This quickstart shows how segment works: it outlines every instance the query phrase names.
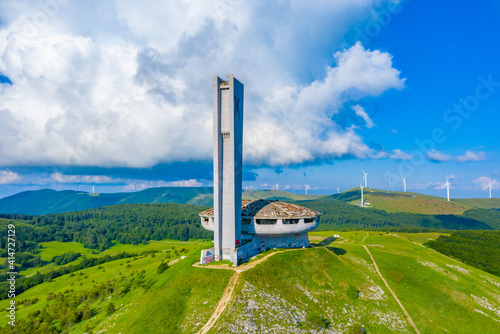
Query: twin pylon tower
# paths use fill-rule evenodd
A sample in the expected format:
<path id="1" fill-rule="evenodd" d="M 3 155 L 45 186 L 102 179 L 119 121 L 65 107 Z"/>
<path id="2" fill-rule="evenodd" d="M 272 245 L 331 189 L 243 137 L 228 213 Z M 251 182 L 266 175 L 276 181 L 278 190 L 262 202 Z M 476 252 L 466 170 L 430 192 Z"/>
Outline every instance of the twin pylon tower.
<path id="1" fill-rule="evenodd" d="M 228 80 L 223 80 L 215 75 L 213 79 L 213 102 L 214 158 L 214 251 L 215 261 L 226 259 L 233 259 L 237 247 L 241 242 L 241 208 L 242 186 L 242 153 L 243 131 L 243 108 L 244 86 L 231 74 Z"/>

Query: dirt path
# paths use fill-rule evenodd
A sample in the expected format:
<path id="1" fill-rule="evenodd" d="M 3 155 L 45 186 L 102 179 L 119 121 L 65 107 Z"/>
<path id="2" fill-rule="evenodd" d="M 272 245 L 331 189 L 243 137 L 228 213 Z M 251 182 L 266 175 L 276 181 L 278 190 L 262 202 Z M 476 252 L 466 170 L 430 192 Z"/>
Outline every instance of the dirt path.
<path id="1" fill-rule="evenodd" d="M 406 316 L 410 324 L 415 330 L 417 334 L 421 334 L 420 333 L 418 329 L 408 313 L 401 302 L 397 296 L 391 288 L 388 283 L 382 275 L 371 253 L 366 245 L 363 245 L 363 246 L 369 255 L 379 276 L 382 280 L 395 299 L 399 305 Z"/>
<path id="2" fill-rule="evenodd" d="M 233 292 L 239 277 L 240 273 L 241 272 L 235 271 L 229 282 L 229 283 L 224 292 L 216 308 L 211 316 L 207 322 L 196 334 L 204 334 L 208 332 L 216 322 L 219 318 L 225 309 L 232 297 Z"/>
<path id="3" fill-rule="evenodd" d="M 168 266 L 170 266 L 176 263 L 181 259 L 179 258 L 172 260 L 168 262 Z"/>

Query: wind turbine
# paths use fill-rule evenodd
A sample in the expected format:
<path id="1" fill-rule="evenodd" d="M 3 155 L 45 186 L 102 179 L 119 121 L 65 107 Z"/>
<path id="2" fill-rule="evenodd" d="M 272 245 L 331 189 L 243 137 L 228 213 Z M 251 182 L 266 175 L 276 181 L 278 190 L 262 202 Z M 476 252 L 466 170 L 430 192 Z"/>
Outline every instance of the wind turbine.
<path id="1" fill-rule="evenodd" d="M 275 190 L 279 190 L 279 186 L 278 183 L 276 183 L 275 188 Z"/>
<path id="2" fill-rule="evenodd" d="M 403 180 L 404 193 L 405 191 L 406 193 L 406 180 L 407 176 L 403 177 L 401 174 L 401 176 Z"/>
<path id="3" fill-rule="evenodd" d="M 491 195 L 491 190 L 494 189 L 492 185 L 491 186 L 491 181 L 489 178 L 489 182 L 488 185 L 485 187 L 486 188 L 484 189 L 489 188 L 489 196 L 490 200 L 492 198 Z"/>
<path id="4" fill-rule="evenodd" d="M 92 186 L 92 192 L 94 195 L 95 191 L 95 186 Z"/>
<path id="5" fill-rule="evenodd" d="M 450 186 L 449 179 L 447 175 L 446 179 L 446 183 L 441 187 L 443 188 L 447 188 L 447 199 L 449 203 L 450 200 L 449 192 Z"/>
<path id="6" fill-rule="evenodd" d="M 367 176 L 368 174 L 363 170 L 365 184 L 365 186 L 363 187 L 367 188 Z"/>
<path id="7" fill-rule="evenodd" d="M 339 188 L 338 186 L 337 188 L 337 194 L 339 194 L 340 193 Z"/>
<path id="8" fill-rule="evenodd" d="M 361 195 L 361 206 L 364 207 L 364 199 L 363 194 L 364 196 L 363 191 L 364 188 L 362 182 L 360 183 Z"/>
<path id="9" fill-rule="evenodd" d="M 389 192 L 389 171 L 387 171 L 386 176 L 387 191 L 388 194 Z"/>
<path id="10" fill-rule="evenodd" d="M 305 195 L 307 195 L 307 192 L 309 188 L 309 187 L 306 183 L 305 188 Z"/>

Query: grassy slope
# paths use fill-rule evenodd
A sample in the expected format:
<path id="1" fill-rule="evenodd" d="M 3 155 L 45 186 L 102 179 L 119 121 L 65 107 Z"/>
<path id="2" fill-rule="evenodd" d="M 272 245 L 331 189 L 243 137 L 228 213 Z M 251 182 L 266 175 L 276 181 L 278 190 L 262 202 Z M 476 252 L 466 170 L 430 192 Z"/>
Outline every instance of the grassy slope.
<path id="1" fill-rule="evenodd" d="M 376 273 L 362 244 L 368 245 L 381 271 L 415 322 L 421 333 L 490 333 L 498 329 L 500 302 L 500 278 L 488 274 L 446 257 L 420 244 L 435 237 L 439 234 L 390 234 L 358 231 L 354 232 L 338 232 L 343 237 L 335 241 L 328 239 L 322 243 L 330 248 L 299 249 L 277 254 L 255 267 L 241 274 L 233 299 L 210 333 L 231 333 L 242 331 L 245 326 L 256 331 L 292 332 L 300 330 L 318 330 L 323 318 L 330 323 L 330 329 L 346 332 L 352 323 L 363 324 L 369 333 L 387 333 L 412 332 L 402 312 Z M 53 301 L 46 301 L 47 294 L 73 289 L 69 294 L 90 289 L 98 283 L 123 276 L 129 277 L 133 271 L 146 270 L 146 280 L 157 281 L 149 290 L 138 288 L 123 296 L 115 292 L 106 298 L 93 302 L 92 307 L 98 312 L 96 316 L 70 328 L 72 333 L 82 333 L 88 324 L 96 331 L 106 329 L 106 333 L 194 333 L 206 322 L 217 303 L 233 271 L 190 267 L 198 260 L 199 250 L 195 250 L 185 259 L 181 260 L 160 276 L 156 270 L 165 253 L 133 259 L 125 259 L 103 264 L 101 269 L 88 268 L 73 276 L 67 275 L 35 287 L 18 296 L 18 300 L 35 297 L 40 299 L 35 305 L 19 307 L 17 316 L 22 319 L 30 312 L 41 309 Z M 347 298 L 346 291 L 351 284 L 360 291 L 360 299 L 354 300 Z M 110 300 L 119 308 L 112 316 L 106 316 L 104 311 Z M 199 249 L 209 245 L 175 242 L 175 246 Z M 312 232 L 314 236 L 331 237 L 335 232 Z M 161 247 L 158 243 L 150 246 L 127 246 L 126 251 L 133 252 L 135 247 Z M 7 317 L 1 317 L 0 326 L 6 326 Z M 8 301 L 0 301 L 0 308 L 5 308 Z M 64 246 L 53 244 L 55 248 Z"/>
<path id="2" fill-rule="evenodd" d="M 364 191 L 365 200 L 370 203 L 373 208 L 383 210 L 390 213 L 395 212 L 404 212 L 430 215 L 443 214 L 450 214 L 461 215 L 467 210 L 473 207 L 454 199 L 449 202 L 444 198 L 408 192 L 397 192 L 391 191 L 388 195 L 386 191 L 369 188 Z M 349 199 L 349 203 L 354 204 L 360 200 L 360 189 L 353 189 L 348 191 L 354 197 Z"/>
<path id="3" fill-rule="evenodd" d="M 128 277 L 133 273 L 144 269 L 146 273 L 145 280 L 155 280 L 155 284 L 148 290 L 138 288 L 123 296 L 119 296 L 117 291 L 105 299 L 96 301 L 91 305 L 98 313 L 92 318 L 71 327 L 71 333 L 82 333 L 88 323 L 96 332 L 105 328 L 108 333 L 176 333 L 180 332 L 189 333 L 196 332 L 208 319 L 229 280 L 230 273 L 224 270 L 213 272 L 190 266 L 199 259 L 199 249 L 209 247 L 207 243 L 203 244 L 192 242 L 163 242 L 163 249 L 180 248 L 196 249 L 185 259 L 180 260 L 161 275 L 157 274 L 156 269 L 161 261 L 166 259 L 165 253 L 157 253 L 155 257 L 147 256 L 140 257 L 136 260 L 124 259 L 102 264 L 100 270 L 96 267 L 88 268 L 78 272 L 75 276 L 67 275 L 57 278 L 52 282 L 39 285 L 17 296 L 16 300 L 39 298 L 38 302 L 28 307 L 20 306 L 16 315 L 20 320 L 36 310 L 40 310 L 54 301 L 46 301 L 49 291 L 56 294 L 71 289 L 75 291 L 66 293 L 73 294 L 79 291 L 92 289 L 96 284 L 121 277 Z M 149 249 L 158 249 L 161 242 L 151 245 L 128 246 L 125 251 L 137 253 Z M 111 300 L 120 309 L 110 316 L 106 316 L 104 309 Z M 6 326 L 6 317 L 1 317 L 0 326 Z M 5 308 L 9 300 L 0 301 L 0 307 Z"/>
<path id="4" fill-rule="evenodd" d="M 459 199 L 453 200 L 456 202 L 473 207 L 485 209 L 500 209 L 500 198 L 475 198 L 471 199 Z"/>
<path id="5" fill-rule="evenodd" d="M 369 333 L 398 333 L 404 331 L 413 332 L 390 294 L 374 270 L 369 257 L 361 243 L 367 232 L 339 232 L 344 238 L 330 244 L 338 254 L 344 254 L 337 257 L 323 248 L 294 251 L 277 254 L 264 263 L 257 266 L 251 271 L 243 273 L 237 286 L 235 298 L 210 333 L 234 333 L 246 326 L 257 330 L 273 329 L 278 332 L 295 332 L 298 326 L 293 320 L 294 316 L 308 329 L 320 329 L 307 320 L 306 313 L 316 315 L 330 322 L 330 328 L 343 332 L 348 329 L 348 323 L 356 322 L 364 325 Z M 397 295 L 422 333 L 486 333 L 498 331 L 500 317 L 497 313 L 500 309 L 500 278 L 473 268 L 424 247 L 420 243 L 432 238 L 436 238 L 438 234 L 416 235 L 387 235 L 370 232 L 364 243 L 368 245 L 383 275 Z M 353 284 L 361 291 L 361 299 L 349 300 L 345 294 L 346 284 Z M 315 235 L 332 236 L 334 232 L 316 232 Z M 379 294 L 371 293 L 369 288 L 375 291 L 380 288 L 385 293 Z"/>
<path id="6" fill-rule="evenodd" d="M 43 247 L 38 255 L 40 255 L 43 261 L 51 261 L 54 256 L 59 256 L 69 252 L 79 253 L 83 256 L 74 261 L 64 265 L 57 265 L 54 263 L 50 263 L 42 267 L 29 268 L 20 272 L 21 275 L 26 276 L 36 274 L 36 272 L 46 273 L 64 266 L 74 265 L 80 262 L 82 258 L 88 258 L 101 257 L 105 255 L 113 256 L 123 252 L 138 254 L 145 251 L 152 250 L 165 250 L 184 247 L 190 249 L 197 247 L 196 245 L 203 242 L 194 240 L 188 243 L 172 240 L 168 240 L 156 241 L 152 240 L 145 245 L 141 244 L 135 245 L 115 243 L 115 245 L 108 249 L 102 252 L 86 248 L 81 244 L 77 242 L 60 242 L 56 241 L 40 243 Z"/>

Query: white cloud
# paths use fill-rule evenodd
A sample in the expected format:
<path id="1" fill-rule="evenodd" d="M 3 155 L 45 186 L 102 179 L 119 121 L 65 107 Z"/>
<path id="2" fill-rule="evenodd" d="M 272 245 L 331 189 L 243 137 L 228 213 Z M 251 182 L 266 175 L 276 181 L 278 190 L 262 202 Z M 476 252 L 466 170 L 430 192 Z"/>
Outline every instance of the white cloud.
<path id="1" fill-rule="evenodd" d="M 211 159 L 211 76 L 233 73 L 245 84 L 245 163 L 283 165 L 343 156 L 369 157 L 372 153 L 354 127 L 343 129 L 330 119 L 347 103 L 366 97 L 376 97 L 390 89 L 403 89 L 404 80 L 393 66 L 391 55 L 385 52 L 366 50 L 359 44 L 331 55 L 332 50 L 338 50 L 345 32 L 359 19 L 366 18 L 377 1 L 369 0 L 324 2 L 319 0 L 306 3 L 290 1 L 275 2 L 179 1 L 117 1 L 90 3 L 82 0 L 66 2 L 43 21 L 33 21 L 42 10 L 28 1 L 4 2 L 0 4 L 3 25 L 0 31 L 0 71 L 10 78 L 14 85 L 0 85 L 0 166 L 72 164 L 81 166 L 130 167 L 145 167 L 164 162 Z"/>
<path id="2" fill-rule="evenodd" d="M 371 128 L 375 125 L 369 116 L 364 109 L 364 108 L 359 105 L 353 105 L 352 108 L 355 112 L 356 115 L 360 117 L 365 121 L 366 125 L 367 128 Z"/>
<path id="3" fill-rule="evenodd" d="M 457 161 L 461 162 L 476 161 L 481 161 L 486 160 L 485 153 L 486 152 L 478 152 L 476 153 L 468 150 L 462 155 L 457 157 Z"/>
<path id="4" fill-rule="evenodd" d="M 478 186 L 479 190 L 485 190 L 486 186 L 491 182 L 492 187 L 495 189 L 496 189 L 500 190 L 500 183 L 499 181 L 485 176 L 482 176 L 474 180 L 474 183 Z"/>
<path id="5" fill-rule="evenodd" d="M 10 171 L 6 170 L 2 170 L 1 172 L 0 170 L 0 184 L 8 184 L 18 180 L 20 180 L 21 177 L 17 173 Z"/>
<path id="6" fill-rule="evenodd" d="M 451 155 L 445 154 L 439 151 L 432 149 L 427 153 L 427 156 L 430 161 L 437 162 L 446 162 L 452 160 L 453 158 Z"/>
<path id="7" fill-rule="evenodd" d="M 389 154 L 389 158 L 396 160 L 409 160 L 413 157 L 411 155 L 399 149 L 394 149 L 390 155 Z"/>

